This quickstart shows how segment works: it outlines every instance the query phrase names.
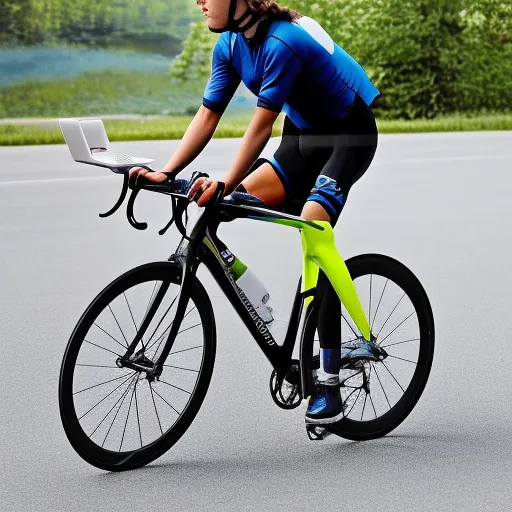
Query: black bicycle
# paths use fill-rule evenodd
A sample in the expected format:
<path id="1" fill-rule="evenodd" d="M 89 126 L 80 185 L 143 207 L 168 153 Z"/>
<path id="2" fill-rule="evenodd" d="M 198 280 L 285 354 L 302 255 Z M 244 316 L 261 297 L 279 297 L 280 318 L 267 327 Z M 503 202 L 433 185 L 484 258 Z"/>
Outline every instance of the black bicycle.
<path id="1" fill-rule="evenodd" d="M 245 218 L 275 222 L 301 229 L 318 229 L 314 222 L 265 207 L 260 200 L 246 194 L 234 193 L 224 199 L 222 183 L 212 200 L 202 209 L 189 200 L 187 192 L 193 181 L 204 174 L 195 173 L 190 180 L 176 180 L 157 184 L 140 177 L 131 185 L 127 175 L 134 162 L 118 162 L 102 165 L 124 176 L 122 193 L 114 208 L 102 216 L 112 215 L 121 205 L 131 188 L 127 209 L 128 220 L 135 229 L 145 229 L 147 225 L 136 220 L 132 210 L 140 189 L 169 195 L 174 214 L 161 235 L 174 223 L 182 236 L 178 247 L 168 260 L 144 264 L 125 273 L 111 283 L 95 298 L 79 320 L 68 343 L 62 363 L 59 386 L 60 413 L 67 437 L 78 454 L 89 463 L 104 470 L 120 471 L 138 468 L 151 462 L 169 450 L 188 429 L 199 410 L 207 392 L 213 371 L 216 349 L 215 319 L 210 300 L 196 273 L 201 262 L 207 267 L 274 369 L 270 378 L 270 393 L 275 403 L 286 410 L 298 407 L 313 391 L 316 370 L 319 366 L 317 332 L 318 302 L 323 293 L 322 284 L 306 291 L 299 280 L 285 338 L 280 344 L 275 340 L 270 329 L 236 283 L 225 257 L 227 249 L 216 233 L 220 223 Z M 369 321 L 372 337 L 386 356 L 379 361 L 361 361 L 343 368 L 340 374 L 340 387 L 344 401 L 344 417 L 334 425 L 305 425 L 310 439 L 321 439 L 330 433 L 359 442 L 384 436 L 401 424 L 413 409 L 425 387 L 433 360 L 434 342 L 434 321 L 428 298 L 420 282 L 404 265 L 389 257 L 376 254 L 367 254 L 348 259 L 346 263 Z M 362 335 L 342 305 L 340 320 L 343 348 Z M 302 319 L 299 360 L 292 358 Z M 192 208 L 196 213 L 194 220 L 186 217 Z"/>

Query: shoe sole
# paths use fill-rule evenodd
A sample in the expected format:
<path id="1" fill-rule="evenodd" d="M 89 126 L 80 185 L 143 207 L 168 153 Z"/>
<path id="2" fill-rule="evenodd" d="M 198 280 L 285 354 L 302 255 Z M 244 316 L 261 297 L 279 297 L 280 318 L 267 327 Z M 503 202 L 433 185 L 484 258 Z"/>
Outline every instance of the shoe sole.
<path id="1" fill-rule="evenodd" d="M 342 411 L 342 412 L 335 416 L 330 418 L 313 418 L 306 416 L 305 417 L 305 423 L 308 424 L 314 424 L 319 425 L 335 423 L 344 417 L 344 411 Z"/>

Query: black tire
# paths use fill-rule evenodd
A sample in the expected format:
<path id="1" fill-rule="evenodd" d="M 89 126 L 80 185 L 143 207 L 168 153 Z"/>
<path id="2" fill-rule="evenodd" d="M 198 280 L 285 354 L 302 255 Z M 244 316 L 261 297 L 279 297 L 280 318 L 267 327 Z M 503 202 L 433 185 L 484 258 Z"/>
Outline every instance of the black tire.
<path id="1" fill-rule="evenodd" d="M 126 373 L 107 386 L 124 381 L 124 395 L 110 427 L 106 434 L 104 444 L 111 432 L 117 416 L 130 399 L 119 450 L 104 447 L 94 440 L 95 432 L 86 432 L 83 425 L 93 414 L 88 411 L 79 418 L 76 407 L 79 399 L 105 387 L 109 381 L 78 391 L 73 389 L 74 381 L 87 371 L 100 372 L 111 372 L 108 376 L 117 375 L 115 366 L 116 354 L 123 352 L 115 345 L 107 345 L 115 338 L 99 323 L 109 309 L 124 337 L 123 331 L 113 310 L 114 305 L 125 299 L 135 330 L 137 331 L 136 314 L 127 297 L 131 294 L 138 297 L 132 289 L 139 291 L 155 282 L 154 292 L 158 282 L 171 283 L 168 291 L 179 287 L 181 277 L 180 268 L 169 262 L 157 262 L 140 266 L 127 272 L 108 285 L 92 302 L 81 317 L 70 338 L 64 356 L 60 373 L 59 390 L 60 413 L 65 432 L 72 446 L 85 461 L 101 469 L 111 471 L 123 471 L 141 467 L 151 462 L 169 450 L 184 434 L 196 416 L 207 393 L 213 370 L 216 348 L 216 333 L 214 315 L 209 297 L 200 282 L 195 278 L 191 288 L 190 306 L 191 318 L 197 315 L 199 323 L 193 327 L 203 326 L 197 330 L 183 328 L 183 332 L 188 331 L 186 343 L 193 337 L 193 344 L 198 345 L 197 340 L 202 338 L 202 345 L 172 352 L 166 360 L 167 381 L 185 375 L 184 379 L 190 381 L 197 373 L 197 380 L 191 386 L 192 392 L 182 388 L 179 396 L 180 387 L 169 383 L 169 391 L 165 391 L 161 381 L 150 381 L 145 373 L 122 368 L 117 369 Z M 167 364 L 174 353 L 178 358 L 197 358 L 197 370 Z M 156 424 L 157 418 L 159 428 L 142 424 L 143 413 L 150 411 L 153 404 L 155 415 L 151 421 Z M 78 356 L 87 358 L 91 355 L 102 358 L 102 365 L 94 364 L 77 364 Z M 100 408 L 107 408 L 117 395 L 113 394 L 92 408 L 96 416 Z M 90 336 L 99 336 L 97 326 L 110 337 L 104 342 L 91 343 Z M 135 431 L 131 448 L 122 452 L 123 443 L 128 444 L 128 435 L 133 424 Z M 150 342 L 154 345 L 165 338 L 165 329 L 155 341 L 150 338 L 146 346 L 149 355 Z M 157 437 L 143 445 L 143 437 L 147 434 L 141 425 Z M 153 403 L 149 399 L 139 405 L 138 400 L 144 393 L 152 398 Z M 173 399 L 184 405 L 180 413 L 176 402 L 172 404 Z M 177 394 L 171 401 L 168 394 L 172 392 Z M 169 318 L 165 316 L 172 307 L 163 316 L 166 325 Z M 102 425 L 104 418 L 98 431 L 107 427 Z M 171 423 L 174 413 L 178 417 Z M 158 326 L 152 336 L 157 336 Z M 118 439 L 123 426 L 121 422 Z M 159 343 L 155 355 L 161 348 Z M 184 319 L 180 328 L 186 324 Z M 164 417 L 162 411 L 170 416 Z M 124 418 L 125 412 L 119 418 Z"/>
<path id="2" fill-rule="evenodd" d="M 359 395 L 355 395 L 357 388 L 353 389 L 354 402 L 362 411 L 359 420 L 359 410 L 351 416 L 352 410 L 336 423 L 324 426 L 331 432 L 344 438 L 357 441 L 369 440 L 384 436 L 399 426 L 411 412 L 418 401 L 427 383 L 433 359 L 435 334 L 433 316 L 430 304 L 424 289 L 419 281 L 409 269 L 399 262 L 389 257 L 375 254 L 368 254 L 355 257 L 345 261 L 351 276 L 358 289 L 358 278 L 367 279 L 370 284 L 369 295 L 371 297 L 371 283 L 375 281 L 373 276 L 380 276 L 387 280 L 381 300 L 386 292 L 386 287 L 389 281 L 393 282 L 408 298 L 416 314 L 419 338 L 384 345 L 391 354 L 391 347 L 398 350 L 408 346 L 417 354 L 416 368 L 410 370 L 410 382 L 405 388 L 389 369 L 390 361 L 398 360 L 400 365 L 409 365 L 412 361 L 394 356 L 394 360 L 388 359 L 387 368 L 380 366 L 380 376 L 376 368 L 387 362 L 367 363 L 370 373 L 374 368 L 373 381 L 369 386 L 370 394 L 360 388 Z M 390 410 L 378 416 L 373 400 L 371 402 L 375 418 L 364 420 L 365 408 L 368 398 L 372 398 L 372 389 L 379 393 L 381 388 Z M 397 385 L 405 392 L 392 406 L 381 380 L 383 375 L 388 373 L 393 377 Z M 317 315 L 312 314 L 305 328 L 305 338 L 312 348 L 316 332 Z M 371 298 L 366 303 L 368 317 L 372 306 Z M 379 301 L 374 320 L 377 316 L 381 302 Z M 366 307 L 360 295 L 361 304 Z M 375 342 L 382 343 L 382 337 Z M 372 336 L 377 333 L 372 329 Z M 364 405 L 361 403 L 364 395 Z M 403 325 L 408 324 L 404 320 Z"/>

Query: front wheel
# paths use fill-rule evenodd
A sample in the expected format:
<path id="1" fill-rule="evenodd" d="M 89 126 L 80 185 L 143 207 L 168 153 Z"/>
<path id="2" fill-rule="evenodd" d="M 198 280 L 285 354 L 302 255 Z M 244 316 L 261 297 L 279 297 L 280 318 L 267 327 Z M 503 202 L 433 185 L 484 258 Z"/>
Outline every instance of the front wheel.
<path id="1" fill-rule="evenodd" d="M 399 262 L 386 256 L 374 254 L 367 254 L 348 259 L 346 263 L 355 285 L 360 302 L 368 318 L 373 339 L 387 353 L 382 361 L 359 361 L 351 367 L 344 367 L 340 373 L 340 390 L 344 405 L 344 417 L 336 423 L 325 426 L 330 432 L 351 440 L 368 440 L 384 436 L 401 424 L 411 412 L 422 394 L 428 379 L 433 359 L 435 334 L 432 310 L 427 296 L 420 282 L 409 269 Z M 363 337 L 342 305 L 341 315 L 342 355 L 347 352 L 357 339 Z M 318 358 L 317 314 L 311 314 L 306 324 L 304 334 L 305 343 L 310 347 L 308 352 L 314 363 Z"/>
<path id="2" fill-rule="evenodd" d="M 206 292 L 196 277 L 191 287 L 191 296 L 175 342 L 159 376 L 144 371 L 143 367 L 151 367 L 162 351 L 174 319 L 181 279 L 181 268 L 169 262 L 158 262 L 144 265 L 128 271 L 105 288 L 91 303 L 74 329 L 65 352 L 60 373 L 59 392 L 60 414 L 66 434 L 72 446 L 83 459 L 101 469 L 115 471 L 134 469 L 147 464 L 163 454 L 177 442 L 193 421 L 205 397 L 212 376 L 216 347 L 216 336 L 213 310 Z M 151 321 L 136 349 L 138 366 L 126 367 L 119 362 L 141 326 L 152 315 Z"/>

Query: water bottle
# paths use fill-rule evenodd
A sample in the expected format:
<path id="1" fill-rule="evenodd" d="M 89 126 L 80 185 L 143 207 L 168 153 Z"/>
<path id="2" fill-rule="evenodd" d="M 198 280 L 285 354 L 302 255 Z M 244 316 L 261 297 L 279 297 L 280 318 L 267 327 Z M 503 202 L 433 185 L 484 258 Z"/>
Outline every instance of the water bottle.
<path id="1" fill-rule="evenodd" d="M 232 275 L 242 300 L 246 299 L 253 307 L 260 318 L 269 326 L 273 321 L 272 310 L 269 304 L 270 295 L 263 284 L 257 277 L 252 270 L 247 267 L 244 263 L 229 251 L 230 250 L 226 248 L 220 252 L 227 269 Z"/>

